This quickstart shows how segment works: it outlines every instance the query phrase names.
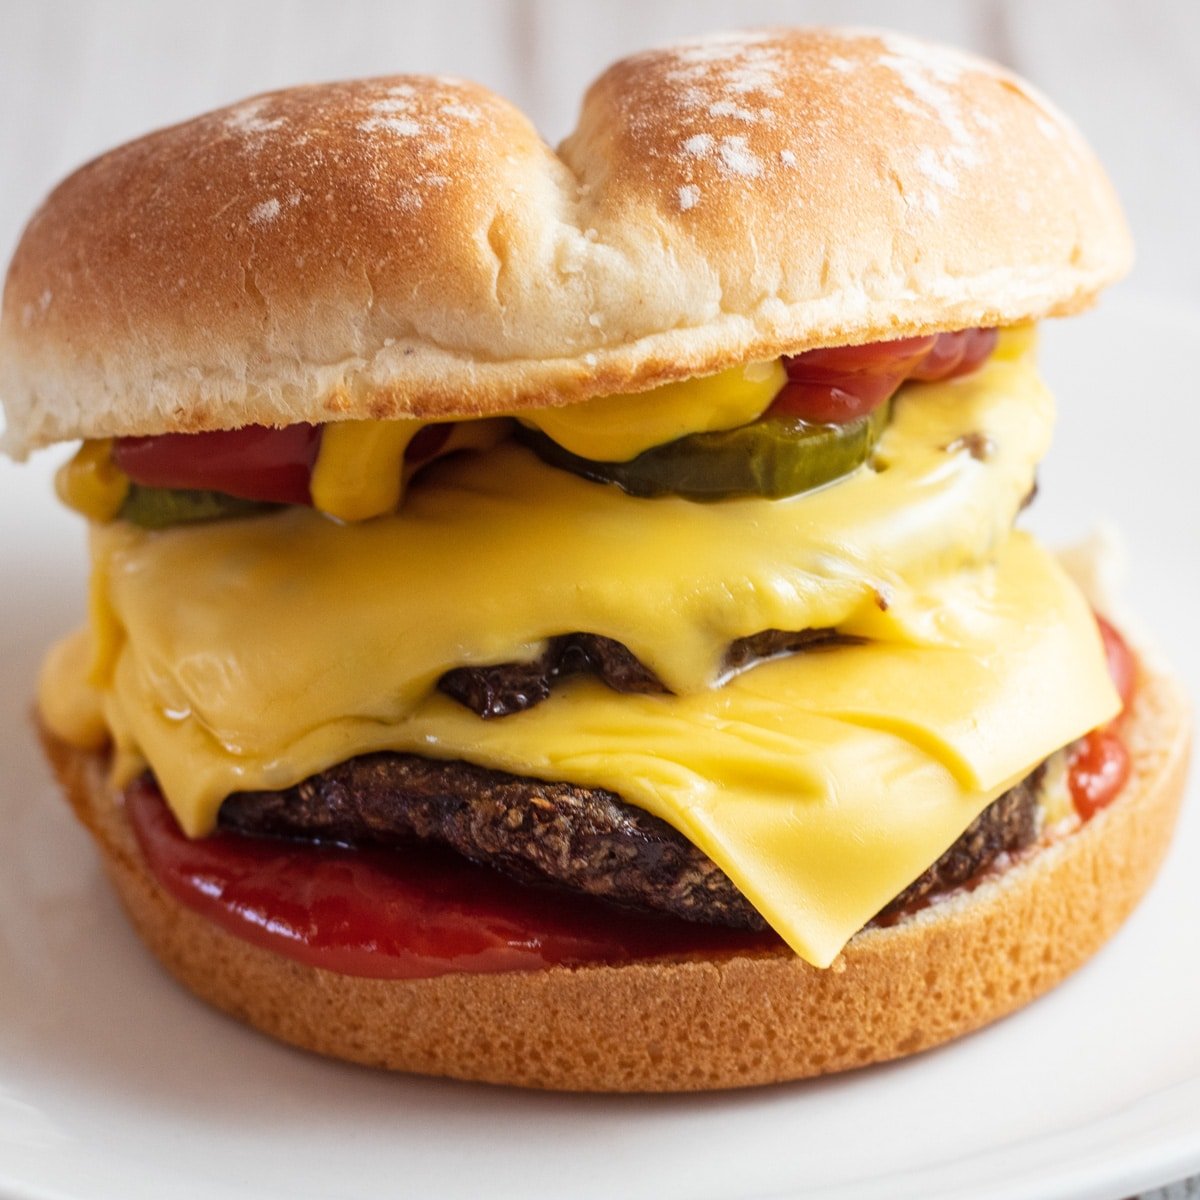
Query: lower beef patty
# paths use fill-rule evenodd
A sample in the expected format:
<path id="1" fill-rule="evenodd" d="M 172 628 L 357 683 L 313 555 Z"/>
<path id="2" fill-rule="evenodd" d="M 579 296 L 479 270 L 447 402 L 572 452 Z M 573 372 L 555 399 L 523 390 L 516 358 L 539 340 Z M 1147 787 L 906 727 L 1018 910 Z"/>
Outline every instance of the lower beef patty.
<path id="1" fill-rule="evenodd" d="M 726 875 L 711 860 L 665 822 L 629 804 L 610 791 L 535 780 L 458 762 L 439 762 L 408 754 L 380 753 L 355 758 L 282 791 L 234 794 L 221 805 L 219 827 L 239 833 L 382 847 L 420 840 L 437 842 L 522 881 L 557 884 L 629 906 L 673 914 L 694 921 L 753 929 L 765 929 L 764 921 Z M 879 915 L 890 916 L 918 907 L 937 894 L 967 883 L 1001 854 L 1027 847 L 1036 837 L 1037 798 L 1043 773 L 1040 768 L 993 802 L 935 864 L 891 902 Z"/>

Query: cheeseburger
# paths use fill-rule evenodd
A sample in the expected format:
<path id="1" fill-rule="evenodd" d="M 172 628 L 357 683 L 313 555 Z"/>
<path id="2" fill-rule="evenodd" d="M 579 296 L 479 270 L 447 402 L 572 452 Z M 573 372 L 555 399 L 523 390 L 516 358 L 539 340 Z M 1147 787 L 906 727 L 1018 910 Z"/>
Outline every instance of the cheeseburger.
<path id="1" fill-rule="evenodd" d="M 588 90 L 577 128 L 555 152 L 514 107 L 480 86 L 444 77 L 401 76 L 277 91 L 146 136 L 86 164 L 52 193 L 22 235 L 4 289 L 0 376 L 10 454 L 82 439 L 57 481 L 60 497 L 90 520 L 91 579 L 86 622 L 47 656 L 37 718 L 49 757 L 141 937 L 172 974 L 204 999 L 278 1038 L 328 1055 L 409 1071 L 557 1089 L 686 1090 L 790 1080 L 906 1055 L 986 1024 L 1040 994 L 1082 963 L 1115 931 L 1149 884 L 1167 845 L 1181 788 L 1187 730 L 1175 685 L 1147 665 L 1016 520 L 1033 497 L 1054 414 L 1036 365 L 1036 321 L 1082 310 L 1130 264 L 1130 239 L 1110 186 L 1078 132 L 1035 90 L 989 62 L 882 32 L 780 31 L 707 38 L 619 61 Z"/>

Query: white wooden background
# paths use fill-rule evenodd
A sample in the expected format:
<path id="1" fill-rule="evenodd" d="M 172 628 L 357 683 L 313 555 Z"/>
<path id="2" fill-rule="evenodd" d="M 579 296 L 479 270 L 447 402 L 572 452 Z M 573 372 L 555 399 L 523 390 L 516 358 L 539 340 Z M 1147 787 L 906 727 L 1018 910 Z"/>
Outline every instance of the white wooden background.
<path id="1" fill-rule="evenodd" d="M 626 52 L 701 31 L 778 23 L 887 24 L 987 52 L 1030 77 L 1076 118 L 1106 161 L 1130 214 L 1139 248 L 1138 269 L 1124 289 L 1197 305 L 1200 297 L 1200 0 L 595 0 L 0 0 L 0 255 L 6 261 L 28 213 L 58 177 L 86 158 L 142 132 L 259 90 L 297 82 L 403 70 L 454 73 L 482 81 L 522 106 L 552 142 L 570 130 L 584 85 L 608 62 Z"/>
<path id="2" fill-rule="evenodd" d="M 0 0 L 0 257 L 6 262 L 28 214 L 57 179 L 84 159 L 142 132 L 261 90 L 298 82 L 401 71 L 425 71 L 471 76 L 507 96 L 528 112 L 548 139 L 556 142 L 572 126 L 583 88 L 609 61 L 635 49 L 704 31 L 782 23 L 884 24 L 988 53 L 1034 80 L 1077 120 L 1106 163 L 1128 210 L 1139 249 L 1138 267 L 1121 289 L 1172 304 L 1200 306 L 1200 0 L 708 0 L 216 0 Z M 1185 1194 L 1200 1194 L 1195 1180 Z"/>

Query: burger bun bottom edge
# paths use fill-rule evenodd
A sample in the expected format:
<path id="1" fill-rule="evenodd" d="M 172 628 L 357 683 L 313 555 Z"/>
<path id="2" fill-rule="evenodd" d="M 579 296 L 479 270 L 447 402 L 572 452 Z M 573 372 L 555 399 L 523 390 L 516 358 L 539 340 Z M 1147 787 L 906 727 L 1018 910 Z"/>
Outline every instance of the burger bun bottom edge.
<path id="1" fill-rule="evenodd" d="M 108 785 L 106 756 L 76 750 L 41 729 L 44 748 L 75 811 L 98 845 L 105 868 L 137 933 L 172 976 L 211 1005 L 284 1042 L 332 1057 L 402 1071 L 542 1089 L 611 1092 L 678 1092 L 740 1087 L 813 1077 L 910 1055 L 989 1024 L 1046 992 L 1090 958 L 1119 928 L 1153 881 L 1170 841 L 1183 789 L 1189 748 L 1189 709 L 1176 683 L 1166 675 L 1145 672 L 1122 730 L 1133 761 L 1130 779 L 1116 801 L 1073 833 L 1040 845 L 969 891 L 957 892 L 891 926 L 865 929 L 853 938 L 830 969 L 818 970 L 780 949 L 699 961 L 656 959 L 623 964 L 394 981 L 347 976 L 301 964 L 229 933 L 172 897 L 149 873 L 116 790 Z"/>

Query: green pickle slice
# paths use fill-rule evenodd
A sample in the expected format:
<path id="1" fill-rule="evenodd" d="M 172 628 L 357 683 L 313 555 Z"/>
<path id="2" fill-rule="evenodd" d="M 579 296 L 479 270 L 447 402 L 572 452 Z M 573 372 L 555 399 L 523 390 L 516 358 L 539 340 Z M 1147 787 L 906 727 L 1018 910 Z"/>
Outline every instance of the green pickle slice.
<path id="1" fill-rule="evenodd" d="M 254 515 L 276 510 L 279 505 L 236 498 L 216 491 L 146 487 L 134 484 L 130 486 L 129 492 L 119 511 L 119 517 L 143 528 L 153 530 L 164 529 L 174 525 L 222 518 Z"/>
<path id="2" fill-rule="evenodd" d="M 813 424 L 792 416 L 766 417 L 735 429 L 694 434 L 647 450 L 627 462 L 600 462 L 574 455 L 537 430 L 520 425 L 516 436 L 545 462 L 597 482 L 614 483 L 631 495 L 650 498 L 672 495 L 695 501 L 713 501 L 745 496 L 779 499 L 808 491 L 851 473 L 869 458 L 889 420 L 890 404 L 884 404 L 868 415 L 844 424 Z"/>

